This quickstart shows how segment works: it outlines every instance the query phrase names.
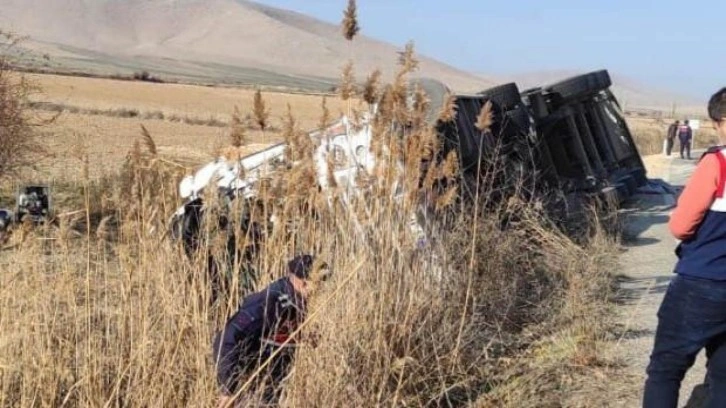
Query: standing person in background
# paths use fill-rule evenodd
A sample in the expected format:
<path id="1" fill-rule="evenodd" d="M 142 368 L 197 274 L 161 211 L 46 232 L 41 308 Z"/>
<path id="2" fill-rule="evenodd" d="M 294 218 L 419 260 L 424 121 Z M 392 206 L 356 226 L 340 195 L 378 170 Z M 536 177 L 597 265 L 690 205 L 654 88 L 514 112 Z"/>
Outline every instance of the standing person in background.
<path id="1" fill-rule="evenodd" d="M 666 155 L 669 156 L 671 155 L 680 122 L 681 121 L 677 120 L 671 124 L 668 128 L 667 133 L 667 138 Z"/>
<path id="2" fill-rule="evenodd" d="M 719 136 L 720 145 L 709 148 L 702 157 L 680 196 L 668 224 L 670 231 L 680 242 L 675 251 L 678 257 L 674 271 L 676 275 L 671 281 L 657 313 L 658 323 L 645 386 L 643 404 L 644 408 L 677 408 L 682 379 L 693 364 L 698 353 L 703 349 L 707 349 L 707 387 L 706 408 L 726 407 L 726 86 L 711 97 L 708 107 L 709 115 Z"/>
<path id="3" fill-rule="evenodd" d="M 683 125 L 678 127 L 678 136 L 680 143 L 680 155 L 681 159 L 684 159 L 684 148 L 687 153 L 687 159 L 691 161 L 691 152 L 692 130 L 689 124 L 689 120 L 685 120 Z"/>

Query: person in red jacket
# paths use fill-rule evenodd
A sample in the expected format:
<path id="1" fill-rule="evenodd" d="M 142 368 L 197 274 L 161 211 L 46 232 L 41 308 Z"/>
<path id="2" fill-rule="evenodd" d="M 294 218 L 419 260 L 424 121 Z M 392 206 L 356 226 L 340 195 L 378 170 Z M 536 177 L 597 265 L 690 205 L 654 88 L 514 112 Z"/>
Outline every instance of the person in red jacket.
<path id="1" fill-rule="evenodd" d="M 706 349 L 708 358 L 707 369 L 708 393 L 706 407 L 726 407 L 726 125 L 726 86 L 712 96 L 708 105 L 708 112 L 719 135 L 721 145 L 710 148 L 704 153 L 678 200 L 677 205 L 670 217 L 668 225 L 671 232 L 680 242 L 676 249 L 678 260 L 674 271 L 676 275 L 671 281 L 658 312 L 658 325 L 648 367 L 643 400 L 643 408 L 675 408 L 678 402 L 681 383 L 701 349 Z"/>

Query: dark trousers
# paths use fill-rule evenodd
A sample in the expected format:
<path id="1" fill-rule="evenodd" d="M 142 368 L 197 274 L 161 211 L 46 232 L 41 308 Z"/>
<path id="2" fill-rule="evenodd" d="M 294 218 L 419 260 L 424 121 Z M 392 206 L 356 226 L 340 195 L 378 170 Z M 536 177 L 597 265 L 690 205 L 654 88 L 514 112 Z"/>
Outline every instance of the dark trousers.
<path id="1" fill-rule="evenodd" d="M 234 365 L 234 367 L 224 367 L 222 371 L 229 369 L 232 373 L 231 377 L 224 379 L 218 374 L 217 382 L 223 392 L 229 395 L 234 395 L 238 389 L 256 372 L 259 367 L 269 359 L 269 364 L 251 381 L 250 388 L 242 395 L 238 401 L 254 402 L 258 406 L 276 406 L 281 396 L 282 390 L 282 383 L 287 377 L 293 362 L 294 354 L 294 348 L 285 349 L 276 354 L 277 347 L 263 345 L 261 350 L 244 349 L 240 354 L 239 361 L 232 362 L 222 358 L 215 364 L 228 365 Z M 216 333 L 213 342 L 213 357 L 220 356 L 223 339 L 221 333 Z M 261 401 L 256 401 L 257 394 L 261 394 Z"/>
<path id="2" fill-rule="evenodd" d="M 687 153 L 686 157 L 689 159 L 691 158 L 691 140 L 682 140 L 681 138 L 680 143 L 680 154 L 681 158 L 684 158 L 684 149 Z"/>
<path id="3" fill-rule="evenodd" d="M 658 312 L 658 323 L 653 350 L 647 372 L 643 404 L 643 408 L 673 408 L 677 407 L 681 383 L 687 371 L 693 364 L 698 353 L 705 348 L 708 356 L 708 394 L 704 408 L 726 407 L 726 281 L 715 281 L 692 278 L 677 275 L 670 284 Z"/>
<path id="4" fill-rule="evenodd" d="M 674 145 L 675 139 L 673 138 L 667 138 L 667 142 L 666 151 L 667 156 L 670 156 L 672 152 Z"/>

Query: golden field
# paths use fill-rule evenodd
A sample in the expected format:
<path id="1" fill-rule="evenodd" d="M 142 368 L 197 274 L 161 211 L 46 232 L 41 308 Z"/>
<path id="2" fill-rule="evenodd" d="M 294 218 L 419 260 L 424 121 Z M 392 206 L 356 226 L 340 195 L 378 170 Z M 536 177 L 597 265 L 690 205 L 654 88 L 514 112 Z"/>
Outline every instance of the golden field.
<path id="1" fill-rule="evenodd" d="M 90 176 L 96 177 L 116 170 L 142 132 L 139 125 L 144 125 L 151 133 L 162 155 L 191 168 L 212 159 L 217 148 L 229 144 L 227 127 L 236 106 L 243 117 L 251 115 L 254 90 L 247 89 L 152 83 L 95 78 L 33 74 L 26 77 L 39 89 L 32 96 L 33 101 L 42 104 L 52 104 L 52 109 L 36 109 L 39 118 L 46 119 L 59 115 L 53 122 L 42 128 L 49 154 L 33 177 L 42 179 L 75 178 L 80 175 L 80 159 L 83 153 L 88 153 Z M 270 113 L 270 129 L 263 133 L 256 129 L 249 129 L 247 133 L 250 151 L 281 140 L 280 123 L 289 103 L 300 129 L 306 130 L 315 128 L 321 116 L 323 96 L 264 92 L 262 96 Z M 338 97 L 326 97 L 326 104 L 332 116 L 341 115 L 345 106 Z M 136 115 L 132 117 L 117 112 L 135 111 Z"/>
<path id="2" fill-rule="evenodd" d="M 311 156 L 302 156 L 303 165 L 275 173 L 261 213 L 251 214 L 262 223 L 272 213 L 279 222 L 269 233 L 248 267 L 260 276 L 256 289 L 283 274 L 285 261 L 298 252 L 312 252 L 328 262 L 336 274 L 311 300 L 311 313 L 300 334 L 319 337 L 314 348 L 304 343 L 295 359 L 294 372 L 284 384 L 283 407 L 316 406 L 456 406 L 493 407 L 576 406 L 577 397 L 601 386 L 588 379 L 614 375 L 611 364 L 601 364 L 599 350 L 606 328 L 617 241 L 612 213 L 582 211 L 576 232 L 565 233 L 548 214 L 539 198 L 518 197 L 516 185 L 509 199 L 491 203 L 494 191 L 485 179 L 478 185 L 475 202 L 452 205 L 450 192 L 421 191 L 435 200 L 437 237 L 422 251 L 405 215 L 415 211 L 418 193 L 400 202 L 392 198 L 396 180 L 383 176 L 364 205 L 353 204 L 351 213 L 326 204 L 316 193 Z M 219 396 L 210 341 L 242 296 L 243 266 L 228 258 L 225 237 L 239 232 L 215 230 L 216 221 L 204 222 L 199 255 L 187 259 L 178 241 L 169 240 L 169 217 L 180 204 L 177 192 L 179 169 L 171 161 L 190 168 L 212 158 L 215 150 L 231 143 L 225 127 L 168 120 L 172 116 L 228 118 L 235 104 L 243 114 L 252 110 L 252 91 L 49 76 L 32 76 L 43 91 L 33 99 L 62 108 L 54 122 L 40 127 L 48 155 L 33 177 L 53 183 L 57 222 L 46 226 L 18 225 L 0 251 L 0 406 L 214 406 Z M 434 132 L 414 119 L 424 117 L 395 92 L 388 91 L 391 103 L 378 112 L 384 123 L 377 136 L 399 147 L 391 151 L 419 164 Z M 302 129 L 315 127 L 321 115 L 321 96 L 264 94 L 274 127 L 282 128 L 279 119 L 289 103 Z M 248 130 L 251 150 L 282 137 L 282 133 Z M 206 253 L 216 256 L 224 289 L 217 300 Z M 439 183 L 454 174 L 446 160 L 426 174 Z M 418 125 L 400 137 L 394 125 L 396 114 Z M 419 165 L 405 175 L 405 185 L 415 185 L 424 176 Z M 336 97 L 327 102 L 333 116 L 345 107 Z M 495 159 L 483 170 L 487 178 L 500 170 Z M 125 158 L 136 140 L 145 141 L 143 149 Z M 150 132 L 156 147 L 140 136 L 142 123 Z M 0 184 L 0 197 L 12 198 L 11 186 Z M 213 199 L 208 203 L 211 214 L 225 209 Z M 47 118 L 56 112 L 41 108 L 36 115 Z M 240 244 L 247 241 L 247 231 L 239 231 Z M 164 119 L 143 118 L 162 111 Z M 72 108 L 96 113 L 67 113 Z"/>
<path id="3" fill-rule="evenodd" d="M 46 119 L 58 114 L 59 106 L 65 109 L 52 123 L 42 129 L 49 154 L 32 176 L 43 180 L 74 179 L 81 175 L 80 157 L 88 152 L 90 176 L 97 177 L 115 171 L 141 133 L 140 125 L 144 125 L 151 133 L 162 155 L 191 169 L 213 158 L 218 148 L 228 144 L 229 130 L 227 126 L 236 106 L 243 117 L 251 114 L 254 90 L 228 87 L 218 87 L 165 83 L 156 83 L 42 74 L 28 74 L 28 79 L 40 89 L 32 96 L 33 102 L 53 105 L 54 109 L 37 109 L 39 117 Z M 263 97 L 270 113 L 271 129 L 263 133 L 255 129 L 248 129 L 249 150 L 253 151 L 281 140 L 280 123 L 289 105 L 301 129 L 308 130 L 316 128 L 322 113 L 323 96 L 274 92 L 263 92 Z M 641 153 L 645 155 L 659 153 L 662 149 L 663 138 L 671 119 L 631 116 L 628 121 Z M 715 142 L 715 134 L 707 121 L 702 121 L 702 128 L 696 133 L 696 148 L 702 148 Z M 327 106 L 333 116 L 340 116 L 346 109 L 346 105 L 336 94 L 326 97 Z M 136 116 L 128 117 L 127 111 L 134 111 Z"/>

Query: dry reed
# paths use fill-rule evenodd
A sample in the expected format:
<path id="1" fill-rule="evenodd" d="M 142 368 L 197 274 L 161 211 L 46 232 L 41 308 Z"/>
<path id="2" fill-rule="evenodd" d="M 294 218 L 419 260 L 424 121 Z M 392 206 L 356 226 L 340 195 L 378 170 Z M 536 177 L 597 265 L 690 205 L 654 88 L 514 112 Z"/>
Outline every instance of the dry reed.
<path id="1" fill-rule="evenodd" d="M 543 387 L 521 372 L 536 360 L 527 357 L 552 335 L 574 330 L 587 334 L 567 360 L 589 365 L 581 352 L 596 340 L 599 326 L 592 318 L 610 281 L 606 268 L 612 242 L 593 219 L 584 246 L 559 231 L 545 211 L 515 189 L 497 192 L 502 163 L 493 155 L 474 180 L 461 180 L 456 153 L 443 154 L 435 129 L 424 120 L 430 102 L 420 89 L 413 90 L 413 103 L 409 104 L 408 76 L 417 66 L 412 44 L 406 45 L 394 83 L 378 91 L 379 109 L 371 124 L 376 168 L 356 181 L 364 193 L 345 198 L 335 189 L 328 198 L 319 192 L 313 157 L 315 142 L 301 131 L 289 105 L 283 123 L 287 162 L 261 184 L 258 205 L 238 200 L 228 209 L 214 190 L 205 194 L 206 211 L 197 255 L 187 260 L 178 244 L 168 239 L 168 219 L 179 203 L 176 186 L 184 170 L 160 159 L 152 135 L 142 126 L 145 151 L 137 140 L 123 168 L 109 186 L 97 187 L 86 177 L 81 208 L 87 224 L 82 228 L 67 220 L 62 228 L 28 230 L 23 247 L 3 255 L 0 283 L 0 406 L 209 406 L 217 396 L 210 342 L 213 334 L 237 305 L 245 288 L 243 266 L 258 271 L 258 288 L 283 274 L 284 262 L 295 253 L 311 252 L 326 260 L 336 273 L 331 281 L 317 289 L 308 319 L 300 331 L 303 344 L 296 356 L 293 374 L 284 384 L 283 406 L 527 406 Z M 248 245 L 250 232 L 220 228 L 216 216 L 229 215 L 236 226 L 243 212 L 266 227 L 273 213 L 277 222 L 264 230 L 264 240 L 247 266 L 230 260 L 227 244 L 232 235 L 240 247 Z M 491 106 L 484 105 L 478 123 L 483 133 L 491 128 Z M 107 195 L 92 233 L 94 194 Z M 211 253 L 222 273 L 221 283 L 206 273 Z M 465 200 L 460 182 L 472 183 L 475 201 Z M 426 241 L 411 228 L 413 215 L 426 230 Z M 456 116 L 450 99 L 441 117 L 450 121 Z M 212 288 L 224 289 L 220 298 L 213 297 Z M 243 144 L 244 137 L 231 137 L 232 144 Z M 328 113 L 324 108 L 320 124 L 328 123 Z M 355 92 L 346 90 L 340 96 L 351 98 Z M 317 337 L 315 348 L 304 339 Z M 404 197 L 395 193 L 404 185 Z M 346 33 L 357 33 L 357 24 Z"/>
<path id="2" fill-rule="evenodd" d="M 348 0 L 347 6 L 344 12 L 343 20 L 341 25 L 344 38 L 351 42 L 360 30 L 357 15 L 357 6 L 355 0 Z"/>

